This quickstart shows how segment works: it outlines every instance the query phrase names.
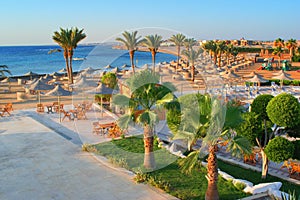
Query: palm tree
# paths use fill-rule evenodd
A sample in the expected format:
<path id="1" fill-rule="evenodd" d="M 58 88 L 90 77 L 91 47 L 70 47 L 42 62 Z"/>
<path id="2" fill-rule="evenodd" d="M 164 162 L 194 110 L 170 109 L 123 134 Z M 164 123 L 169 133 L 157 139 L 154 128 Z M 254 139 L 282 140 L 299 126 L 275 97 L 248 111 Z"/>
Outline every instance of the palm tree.
<path id="1" fill-rule="evenodd" d="M 234 46 L 232 44 L 228 44 L 228 46 L 227 44 L 224 50 L 225 54 L 226 54 L 227 62 L 227 66 L 231 65 L 230 64 L 230 57 L 233 53 L 234 49 Z"/>
<path id="2" fill-rule="evenodd" d="M 83 34 L 83 29 L 80 30 L 76 27 L 71 29 L 70 41 L 70 45 L 69 43 L 68 48 L 69 60 L 70 76 L 71 84 L 73 84 L 73 78 L 72 61 L 74 53 L 74 49 L 76 49 L 78 45 L 79 42 L 85 38 L 86 38 L 86 34 L 84 32 Z"/>
<path id="3" fill-rule="evenodd" d="M 283 52 L 283 50 L 281 46 L 277 46 L 272 53 L 273 55 L 277 55 L 279 58 L 278 62 L 278 66 L 280 67 L 281 59 L 281 55 Z"/>
<path id="4" fill-rule="evenodd" d="M 5 77 L 5 73 L 7 73 L 11 75 L 11 73 L 9 69 L 8 71 L 8 66 L 6 65 L 0 65 L 0 75 L 1 73 L 0 77 Z"/>
<path id="5" fill-rule="evenodd" d="M 212 59 L 212 55 L 214 58 L 214 64 L 216 64 L 217 60 L 217 46 L 216 42 L 215 42 L 211 40 L 207 42 L 202 44 L 203 49 L 204 49 L 209 52 L 209 53 Z"/>
<path id="6" fill-rule="evenodd" d="M 181 131 L 181 137 L 191 138 L 194 140 L 204 136 L 201 149 L 200 149 L 189 154 L 188 157 L 180 162 L 182 170 L 189 172 L 199 163 L 198 159 L 201 154 L 203 156 L 208 154 L 207 163 L 207 174 L 208 186 L 205 197 L 206 200 L 218 200 L 219 196 L 217 187 L 218 175 L 217 157 L 216 153 L 218 150 L 218 144 L 228 142 L 227 150 L 236 156 L 240 156 L 243 154 L 251 154 L 251 146 L 248 140 L 240 136 L 235 136 L 232 131 L 241 123 L 241 109 L 230 102 L 226 105 L 218 99 L 206 95 L 200 98 L 199 105 L 198 121 L 194 120 L 197 123 L 189 123 L 189 126 L 196 126 L 192 129 L 195 132 L 187 132 L 183 135 Z M 185 115 L 196 116 L 193 110 L 196 110 L 194 105 L 190 105 L 194 107 L 189 109 L 192 112 L 183 112 L 183 116 Z M 181 123 L 185 124 L 184 117 Z M 206 148 L 209 151 L 205 151 Z"/>
<path id="7" fill-rule="evenodd" d="M 278 38 L 274 41 L 273 46 L 276 47 L 282 47 L 282 49 L 285 45 L 284 44 L 284 40 L 280 38 Z"/>
<path id="8" fill-rule="evenodd" d="M 56 31 L 55 31 L 53 37 L 52 35 L 52 39 L 63 49 L 64 60 L 65 58 L 67 72 L 68 76 L 69 84 L 73 84 L 73 75 L 72 62 L 72 58 L 74 53 L 74 49 L 76 49 L 79 42 L 85 38 L 87 36 L 83 33 L 83 29 L 79 30 L 76 26 L 75 28 L 67 29 L 60 28 L 60 32 Z"/>
<path id="9" fill-rule="evenodd" d="M 144 132 L 144 146 L 145 150 L 144 159 L 144 167 L 147 169 L 151 169 L 155 168 L 155 162 L 153 149 L 153 145 L 154 135 L 153 131 L 155 123 L 159 121 L 157 115 L 153 110 L 155 106 L 160 106 L 173 101 L 173 97 L 172 92 L 176 89 L 172 84 L 168 83 L 162 84 L 164 85 L 159 85 L 159 75 L 151 72 L 147 70 L 145 70 L 138 73 L 126 80 L 126 84 L 130 90 L 132 96 L 128 97 L 124 95 L 117 95 L 113 97 L 113 103 L 120 106 L 128 109 L 128 113 L 120 117 L 118 121 L 118 125 L 123 129 L 127 129 L 129 123 L 133 121 L 143 126 Z M 136 113 L 137 107 L 141 107 L 142 111 Z"/>
<path id="10" fill-rule="evenodd" d="M 294 52 L 297 47 L 297 41 L 295 39 L 291 39 L 287 41 L 285 45 L 288 49 L 289 51 L 289 52 L 291 59 L 294 55 Z"/>
<path id="11" fill-rule="evenodd" d="M 183 46 L 185 38 L 186 38 L 183 34 L 179 33 L 175 35 L 173 35 L 171 36 L 170 41 L 174 43 L 177 47 L 177 59 L 176 74 L 178 69 L 179 63 L 180 51 L 180 47 Z"/>
<path id="12" fill-rule="evenodd" d="M 129 52 L 130 59 L 131 63 L 131 68 L 132 66 L 133 73 L 135 73 L 134 58 L 134 53 L 137 49 L 139 44 L 140 44 L 144 41 L 140 40 L 138 40 L 142 37 L 140 36 L 137 37 L 137 31 L 130 33 L 126 31 L 125 30 L 122 34 L 124 38 L 116 38 L 116 40 L 124 44 Z"/>
<path id="13" fill-rule="evenodd" d="M 60 28 L 60 32 L 56 31 L 55 31 L 53 36 L 52 37 L 53 40 L 63 49 L 63 53 L 66 65 L 66 68 L 68 76 L 69 81 L 70 83 L 70 73 L 71 73 L 69 65 L 68 45 L 70 42 L 69 43 L 71 32 L 71 31 L 67 29 Z"/>
<path id="14" fill-rule="evenodd" d="M 188 51 L 193 48 L 193 46 L 197 45 L 197 41 L 193 38 L 187 38 L 184 40 L 184 44 L 183 44 L 185 47 L 187 51 Z M 189 60 L 187 60 L 187 66 L 189 66 Z"/>
<path id="15" fill-rule="evenodd" d="M 221 65 L 221 57 L 224 52 L 226 48 L 226 44 L 225 41 L 220 41 L 216 43 L 217 49 L 216 47 L 216 51 L 218 56 L 218 66 L 220 69 Z"/>
<path id="16" fill-rule="evenodd" d="M 202 47 L 201 49 L 200 47 L 197 51 L 192 48 L 189 50 L 184 50 L 183 49 L 182 54 L 185 55 L 190 62 L 192 68 L 191 71 L 192 77 L 192 81 L 194 81 L 195 77 L 195 62 L 196 60 L 203 51 Z"/>
<path id="17" fill-rule="evenodd" d="M 155 34 L 156 35 L 151 35 L 145 36 L 145 39 L 143 43 L 149 50 L 151 52 L 152 56 L 153 70 L 151 71 L 155 72 L 155 57 L 159 47 L 160 47 L 160 45 L 162 41 L 162 36 Z"/>

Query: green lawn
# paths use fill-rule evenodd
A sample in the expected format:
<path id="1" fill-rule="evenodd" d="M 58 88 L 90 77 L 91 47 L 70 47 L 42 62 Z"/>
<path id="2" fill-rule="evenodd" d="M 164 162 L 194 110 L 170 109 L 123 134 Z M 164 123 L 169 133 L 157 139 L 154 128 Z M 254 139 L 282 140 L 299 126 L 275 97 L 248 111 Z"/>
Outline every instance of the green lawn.
<path id="1" fill-rule="evenodd" d="M 142 138 L 134 137 L 123 139 L 110 142 L 101 143 L 94 146 L 99 154 L 109 158 L 113 162 L 133 171 L 138 172 L 143 169 L 142 175 L 147 177 L 147 182 L 155 186 L 163 189 L 172 195 L 182 199 L 204 199 L 207 186 L 207 181 L 205 177 L 206 173 L 206 169 L 202 167 L 195 169 L 192 173 L 188 175 L 181 172 L 178 165 L 178 160 L 176 156 L 172 155 L 164 149 L 159 149 L 155 144 L 155 158 L 158 169 L 152 172 L 145 173 L 143 166 L 143 154 L 144 150 Z M 234 187 L 232 183 L 219 178 L 218 187 L 221 200 L 237 199 L 248 195 Z"/>

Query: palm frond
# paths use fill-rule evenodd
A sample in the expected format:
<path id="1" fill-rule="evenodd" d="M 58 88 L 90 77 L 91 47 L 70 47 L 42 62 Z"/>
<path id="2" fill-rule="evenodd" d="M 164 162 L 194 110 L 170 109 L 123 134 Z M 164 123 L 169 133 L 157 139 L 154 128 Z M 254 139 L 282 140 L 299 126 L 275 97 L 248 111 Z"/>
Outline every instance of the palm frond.
<path id="1" fill-rule="evenodd" d="M 200 152 L 198 151 L 194 151 L 190 153 L 185 159 L 179 160 L 179 163 L 178 161 L 181 170 L 183 173 L 190 174 L 195 167 L 200 166 L 201 162 L 200 164 L 199 156 Z"/>
<path id="2" fill-rule="evenodd" d="M 252 153 L 251 146 L 250 142 L 244 137 L 240 136 L 236 135 L 238 136 L 233 137 L 229 142 L 227 149 L 227 151 L 229 151 L 231 152 L 233 156 L 238 157 L 242 157 L 244 155 L 250 155 Z"/>
<path id="3" fill-rule="evenodd" d="M 128 98 L 128 97 L 124 95 L 121 95 L 117 94 L 119 95 L 114 95 L 113 98 L 112 103 L 119 106 L 124 107 L 130 107 L 130 98 Z"/>
<path id="4" fill-rule="evenodd" d="M 131 113 L 127 114 L 125 114 L 120 117 L 117 121 L 118 126 L 123 130 L 127 129 L 131 121 L 132 123 L 133 121 Z"/>

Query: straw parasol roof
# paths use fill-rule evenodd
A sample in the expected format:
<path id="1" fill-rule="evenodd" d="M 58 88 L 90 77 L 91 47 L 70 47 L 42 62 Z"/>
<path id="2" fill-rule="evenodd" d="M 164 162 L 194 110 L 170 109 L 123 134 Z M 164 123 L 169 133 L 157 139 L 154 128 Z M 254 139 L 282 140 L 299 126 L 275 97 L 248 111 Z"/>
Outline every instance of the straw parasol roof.
<path id="1" fill-rule="evenodd" d="M 38 75 L 38 74 L 31 71 L 28 72 L 22 75 L 25 76 L 29 76 Z"/>
<path id="2" fill-rule="evenodd" d="M 123 68 L 121 69 L 130 68 L 130 66 L 126 64 L 125 64 L 120 67 Z"/>
<path id="3" fill-rule="evenodd" d="M 37 81 L 29 86 L 30 91 L 31 90 L 38 91 L 39 103 L 41 103 L 40 98 L 40 91 L 43 90 L 50 90 L 54 88 L 54 86 L 52 85 L 45 84 L 43 81 L 39 80 L 37 80 Z"/>
<path id="4" fill-rule="evenodd" d="M 71 96 L 72 94 L 72 92 L 66 90 L 61 87 L 61 85 L 57 85 L 54 89 L 45 94 L 47 96 L 57 96 L 58 98 L 58 105 L 60 105 L 60 96 Z M 59 112 L 59 120 L 61 123 L 61 116 L 60 114 L 61 110 L 59 109 L 58 108 Z"/>
<path id="5" fill-rule="evenodd" d="M 67 70 L 64 68 L 63 68 L 57 72 L 61 73 L 67 73 Z"/>
<path id="6" fill-rule="evenodd" d="M 283 71 L 284 72 L 282 72 L 278 75 L 277 76 L 273 76 L 272 79 L 279 79 L 280 81 L 280 85 L 282 88 L 283 84 L 283 80 L 291 80 L 289 81 L 294 80 L 294 79 L 289 76 L 291 75 L 289 75 Z"/>
<path id="7" fill-rule="evenodd" d="M 74 85 L 73 83 L 71 87 L 74 88 L 78 88 L 85 89 L 87 87 L 96 87 L 98 84 L 94 81 L 89 81 L 84 77 L 83 77 L 77 81 L 76 82 Z"/>
<path id="8" fill-rule="evenodd" d="M 107 69 L 110 69 L 114 68 L 110 65 L 108 65 L 103 68 Z"/>
<path id="9" fill-rule="evenodd" d="M 242 76 L 245 78 L 251 78 L 255 76 L 261 77 L 262 79 L 262 75 L 259 74 L 254 71 L 250 72 L 252 73 Z"/>
<path id="10" fill-rule="evenodd" d="M 248 79 L 245 81 L 256 83 L 262 83 L 267 82 L 269 81 L 257 75 L 256 75 L 250 79 Z"/>

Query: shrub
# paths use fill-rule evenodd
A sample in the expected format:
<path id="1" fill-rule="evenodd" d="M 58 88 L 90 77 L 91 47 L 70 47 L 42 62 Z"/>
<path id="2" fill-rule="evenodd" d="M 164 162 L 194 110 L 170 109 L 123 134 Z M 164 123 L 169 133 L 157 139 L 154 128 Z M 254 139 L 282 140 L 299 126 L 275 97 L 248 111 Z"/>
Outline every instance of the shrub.
<path id="1" fill-rule="evenodd" d="M 115 73 L 109 72 L 102 76 L 101 81 L 102 83 L 106 85 L 110 88 L 114 89 L 117 85 L 117 77 Z"/>
<path id="2" fill-rule="evenodd" d="M 278 136 L 271 140 L 270 141 L 266 147 L 265 150 L 265 152 L 268 158 L 273 161 L 279 163 L 289 159 L 290 158 L 292 158 L 294 154 L 294 150 L 295 148 L 293 143 L 282 137 Z"/>
<path id="3" fill-rule="evenodd" d="M 274 96 L 273 96 L 269 94 L 263 94 L 258 96 L 257 96 L 253 101 L 251 105 L 251 112 L 258 114 L 259 118 L 262 119 L 268 119 L 268 114 L 267 116 L 266 108 L 268 104 L 270 101 Z"/>
<path id="4" fill-rule="evenodd" d="M 109 157 L 109 161 L 114 165 L 122 168 L 129 169 L 129 167 L 125 158 Z"/>
<path id="5" fill-rule="evenodd" d="M 281 93 L 283 94 L 278 95 L 275 97 L 268 103 L 267 108 L 267 114 L 271 121 L 279 126 L 288 127 L 286 128 L 291 128 L 296 126 L 299 125 L 300 119 L 300 105 L 298 101 L 293 95 L 285 93 Z"/>

